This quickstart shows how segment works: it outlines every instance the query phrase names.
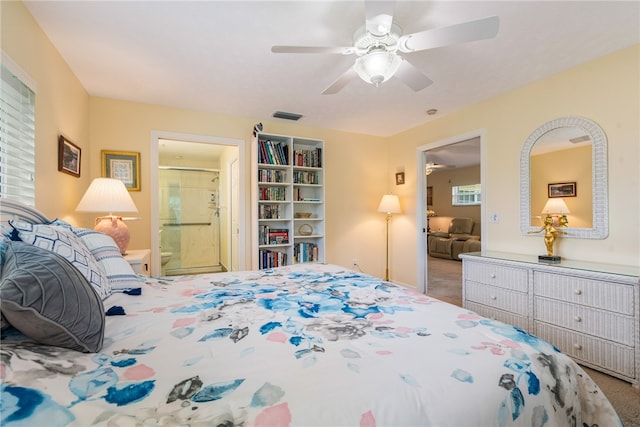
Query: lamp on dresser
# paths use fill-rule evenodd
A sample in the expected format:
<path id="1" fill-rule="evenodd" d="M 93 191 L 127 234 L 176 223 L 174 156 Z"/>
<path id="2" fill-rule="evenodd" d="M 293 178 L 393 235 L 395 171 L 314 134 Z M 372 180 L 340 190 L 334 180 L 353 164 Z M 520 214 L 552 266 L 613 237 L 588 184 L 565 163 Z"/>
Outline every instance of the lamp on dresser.
<path id="1" fill-rule="evenodd" d="M 77 206 L 76 211 L 81 212 L 109 212 L 109 215 L 97 217 L 94 230 L 107 234 L 113 239 L 123 255 L 125 254 L 130 240 L 130 232 L 122 217 L 114 214 L 129 212 L 137 213 L 138 211 L 130 195 L 123 182 L 119 180 L 110 178 L 96 178 L 92 182 Z"/>
<path id="2" fill-rule="evenodd" d="M 386 213 L 386 257 L 385 280 L 389 282 L 389 222 L 393 213 L 401 213 L 398 195 L 383 195 L 383 196 L 378 207 L 378 212 Z"/>

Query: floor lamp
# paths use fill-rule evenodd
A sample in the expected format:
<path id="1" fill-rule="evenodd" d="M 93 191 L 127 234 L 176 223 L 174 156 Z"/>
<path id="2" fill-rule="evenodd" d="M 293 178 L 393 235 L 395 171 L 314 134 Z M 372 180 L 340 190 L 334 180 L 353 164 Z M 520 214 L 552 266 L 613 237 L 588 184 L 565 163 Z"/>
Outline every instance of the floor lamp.
<path id="1" fill-rule="evenodd" d="M 386 213 L 386 257 L 385 280 L 389 282 L 389 222 L 393 213 L 401 213 L 398 195 L 383 195 L 383 196 L 378 207 L 378 212 Z"/>

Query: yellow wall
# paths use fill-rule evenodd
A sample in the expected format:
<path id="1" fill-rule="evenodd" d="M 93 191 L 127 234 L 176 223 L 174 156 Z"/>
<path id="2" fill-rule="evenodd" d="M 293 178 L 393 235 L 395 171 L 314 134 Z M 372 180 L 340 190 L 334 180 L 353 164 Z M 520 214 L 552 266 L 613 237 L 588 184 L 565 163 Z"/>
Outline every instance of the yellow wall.
<path id="1" fill-rule="evenodd" d="M 79 198 L 90 184 L 92 172 L 89 166 L 92 153 L 89 137 L 89 96 L 68 66 L 21 2 L 9 1 L 1 1 L 0 5 L 1 15 L 1 46 L 3 51 L 36 82 L 36 207 L 52 218 L 58 217 L 74 221 L 75 214 L 74 210 Z M 62 134 L 81 149 L 81 177 L 79 178 L 57 171 L 57 139 Z"/>
<path id="2" fill-rule="evenodd" d="M 548 199 L 548 183 L 576 182 L 576 196 L 563 198 L 570 212 L 567 216 L 570 227 L 593 228 L 592 189 L 592 147 L 588 146 L 578 147 L 532 156 L 530 164 L 531 172 L 531 189 L 532 225 L 538 227 L 542 226 L 541 213 Z M 534 222 L 534 215 L 538 217 Z"/>
<path id="3" fill-rule="evenodd" d="M 609 142 L 609 237 L 604 240 L 563 239 L 557 251 L 566 258 L 638 265 L 640 257 L 639 182 L 638 172 L 640 129 L 639 45 L 632 47 L 499 96 L 389 138 L 381 138 L 308 127 L 283 121 L 235 117 L 92 97 L 88 95 L 21 3 L 0 2 L 2 10 L 2 49 L 38 82 L 36 128 L 37 207 L 52 217 L 76 217 L 74 209 L 91 179 L 100 175 L 100 150 L 141 151 L 142 191 L 131 193 L 143 219 L 132 223 L 132 249 L 150 247 L 149 164 L 151 130 L 242 139 L 249 143 L 253 125 L 262 120 L 266 132 L 325 139 L 327 261 L 349 267 L 355 257 L 365 272 L 379 276 L 384 273 L 384 215 L 375 212 L 381 195 L 390 191 L 400 195 L 403 214 L 394 216 L 391 226 L 391 273 L 393 280 L 415 285 L 417 276 L 416 147 L 484 129 L 486 157 L 483 166 L 486 192 L 484 200 L 486 212 L 500 213 L 499 224 L 486 224 L 483 237 L 488 249 L 538 255 L 544 247 L 540 237 L 521 236 L 519 225 L 519 160 L 521 148 L 529 133 L 544 122 L 560 116 L 575 115 L 592 119 L 604 129 Z M 57 171 L 57 136 L 61 132 L 82 148 L 82 177 L 76 178 Z M 406 171 L 406 185 L 395 186 L 394 174 L 399 165 Z M 80 225 L 91 226 L 92 216 L 79 217 Z M 249 188 L 244 196 L 249 202 Z"/>

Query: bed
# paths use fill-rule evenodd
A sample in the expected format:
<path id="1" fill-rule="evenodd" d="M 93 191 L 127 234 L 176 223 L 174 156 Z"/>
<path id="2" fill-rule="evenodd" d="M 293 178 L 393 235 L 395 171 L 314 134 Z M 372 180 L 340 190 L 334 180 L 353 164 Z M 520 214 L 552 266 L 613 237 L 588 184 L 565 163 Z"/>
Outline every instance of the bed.
<path id="1" fill-rule="evenodd" d="M 32 333 L 8 307 L 12 320 L 5 316 L 5 287 L 20 286 L 12 271 L 19 262 L 37 252 L 44 260 L 47 255 L 41 244 L 3 240 L 3 266 L 0 284 L 2 314 L 11 326 L 3 327 L 0 374 L 2 381 L 1 426 L 131 426 L 140 425 L 195 426 L 564 426 L 611 426 L 622 425 L 610 403 L 583 369 L 553 346 L 521 330 L 380 279 L 333 265 L 296 265 L 267 270 L 149 278 L 127 276 L 124 282 L 106 265 L 101 269 L 112 282 L 108 292 L 86 278 L 74 292 L 67 291 L 68 281 L 50 298 L 61 299 L 60 294 L 81 295 L 83 303 L 66 302 L 66 312 L 89 305 L 91 313 L 69 326 L 81 331 L 60 345 L 48 341 L 55 333 L 29 339 L 20 328 Z M 63 231 L 64 226 L 2 201 L 5 221 L 8 214 L 19 223 L 37 223 Z M 56 317 L 32 303 L 26 308 L 37 322 L 43 316 Z M 102 333 L 87 329 L 85 323 L 102 318 Z M 26 274 L 31 274 L 49 263 L 38 259 Z M 39 292 L 46 294 L 50 282 L 41 280 Z M 74 278 L 74 268 L 65 273 Z"/>

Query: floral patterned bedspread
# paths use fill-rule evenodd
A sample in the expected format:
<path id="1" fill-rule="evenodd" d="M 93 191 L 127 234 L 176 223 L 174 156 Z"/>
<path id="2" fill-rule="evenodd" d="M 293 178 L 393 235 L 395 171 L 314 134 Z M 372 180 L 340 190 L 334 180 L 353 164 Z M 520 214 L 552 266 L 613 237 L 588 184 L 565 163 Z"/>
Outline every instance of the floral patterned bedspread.
<path id="1" fill-rule="evenodd" d="M 387 282 L 335 266 L 315 265 L 285 267 L 272 270 L 147 279 L 140 296 L 114 294 L 105 300 L 105 307 L 122 306 L 126 315 L 107 317 L 104 347 L 100 353 L 88 354 L 31 343 L 16 335 L 4 337 L 1 349 L 1 426 L 132 426 L 136 425 L 243 426 L 565 426 L 622 425 L 613 408 L 595 384 L 576 363 L 549 344 L 521 330 Z"/>

